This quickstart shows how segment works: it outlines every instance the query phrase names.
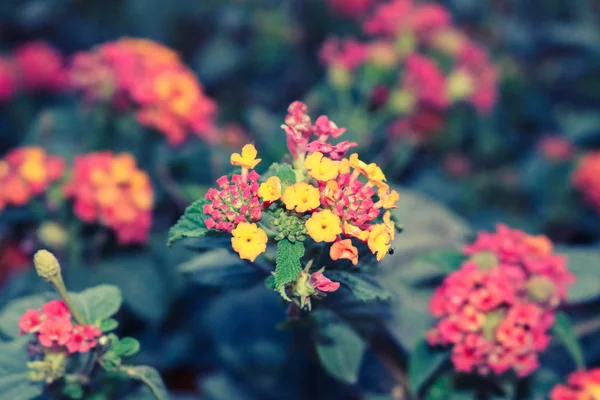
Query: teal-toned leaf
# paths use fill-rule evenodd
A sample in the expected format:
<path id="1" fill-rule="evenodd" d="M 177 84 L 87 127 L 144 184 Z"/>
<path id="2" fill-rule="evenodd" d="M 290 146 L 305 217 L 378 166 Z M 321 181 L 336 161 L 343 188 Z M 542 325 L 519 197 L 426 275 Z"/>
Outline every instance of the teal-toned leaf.
<path id="1" fill-rule="evenodd" d="M 283 192 L 287 187 L 296 183 L 296 175 L 294 170 L 291 165 L 287 164 L 283 164 L 275 163 L 269 169 L 273 175 L 278 177 L 281 181 L 282 187 Z"/>
<path id="2" fill-rule="evenodd" d="M 329 312 L 323 311 L 313 313 L 318 322 L 318 335 L 316 345 L 316 350 L 322 365 L 330 375 L 346 383 L 353 384 L 357 382 L 366 346 L 364 341 L 352 328 Z"/>
<path id="3" fill-rule="evenodd" d="M 209 217 L 203 211 L 204 205 L 209 203 L 210 201 L 206 199 L 201 199 L 196 201 L 186 208 L 184 213 L 173 227 L 170 228 L 168 235 L 168 246 L 172 245 L 176 241 L 186 238 L 198 238 L 207 234 L 208 230 L 205 224 L 205 220 Z"/>
<path id="4" fill-rule="evenodd" d="M 78 309 L 87 323 L 92 323 L 106 319 L 111 317 L 119 311 L 123 300 L 121 293 L 118 287 L 113 285 L 101 285 L 85 290 L 79 293 L 70 293 L 76 308 Z"/>
<path id="5" fill-rule="evenodd" d="M 80 383 L 76 382 L 69 382 L 67 383 L 66 383 L 63 389 L 63 394 L 68 397 L 72 399 L 82 399 L 84 394 L 83 389 Z"/>
<path id="6" fill-rule="evenodd" d="M 453 251 L 436 251 L 428 253 L 418 258 L 417 258 L 416 262 L 430 264 L 438 268 L 442 273 L 447 274 L 451 273 L 455 271 L 460 268 L 460 267 L 467 257 L 457 251 Z"/>
<path id="7" fill-rule="evenodd" d="M 425 339 L 421 339 L 416 345 L 411 353 L 409 365 L 409 385 L 412 392 L 416 394 L 422 387 L 442 365 L 449 357 L 448 351 L 432 348 Z"/>
<path id="8" fill-rule="evenodd" d="M 154 368 L 147 366 L 128 366 L 126 367 L 122 367 L 122 371 L 132 378 L 139 380 L 149 387 L 157 400 L 168 400 L 169 396 L 165 386 L 159 373 Z"/>
<path id="9" fill-rule="evenodd" d="M 108 332 L 113 330 L 117 328 L 119 324 L 116 320 L 112 318 L 107 318 L 109 319 L 102 320 L 98 326 L 102 332 Z"/>
<path id="10" fill-rule="evenodd" d="M 0 343 L 0 398 L 14 400 L 27 400 L 37 398 L 42 392 L 42 384 L 37 382 L 30 381 L 27 376 L 27 364 L 28 358 L 27 347 L 30 337 L 21 337 L 9 342 Z"/>
<path id="11" fill-rule="evenodd" d="M 453 387 L 452 376 L 448 374 L 444 374 L 437 379 L 435 381 L 428 390 L 425 397 L 426 400 L 444 400 L 452 398 L 453 393 L 454 389 Z"/>
<path id="12" fill-rule="evenodd" d="M 129 337 L 126 337 L 114 342 L 111 348 L 118 356 L 125 357 L 130 356 L 136 354 L 140 349 L 140 343 L 136 339 Z"/>
<path id="13" fill-rule="evenodd" d="M 46 301 L 52 298 L 51 292 L 46 294 L 30 296 L 17 299 L 10 302 L 0 311 L 0 331 L 10 338 L 14 338 L 18 336 L 19 329 L 18 322 L 22 315 L 29 309 L 40 309 Z"/>
<path id="14" fill-rule="evenodd" d="M 329 279 L 339 282 L 350 289 L 357 300 L 362 301 L 376 301 L 374 300 L 386 301 L 391 298 L 390 292 L 382 288 L 379 284 L 368 277 L 357 273 L 352 273 L 344 271 L 334 271 L 326 273 Z"/>
<path id="15" fill-rule="evenodd" d="M 593 301 L 600 298 L 600 279 L 597 278 L 600 276 L 600 251 L 591 249 L 570 247 L 558 248 L 558 252 L 567 256 L 568 267 L 570 272 L 575 275 L 576 280 L 569 288 L 568 302 L 572 303 L 579 303 Z"/>
<path id="16" fill-rule="evenodd" d="M 303 242 L 291 242 L 286 239 L 278 241 L 277 247 L 275 281 L 276 287 L 279 288 L 286 284 L 296 280 L 302 270 L 300 260 L 304 254 L 305 249 Z"/>
<path id="17" fill-rule="evenodd" d="M 569 353 L 578 369 L 586 368 L 582 349 L 572 325 L 570 319 L 567 314 L 560 312 L 555 314 L 555 322 L 552 328 L 553 337 L 559 340 L 565 347 L 568 353 Z"/>

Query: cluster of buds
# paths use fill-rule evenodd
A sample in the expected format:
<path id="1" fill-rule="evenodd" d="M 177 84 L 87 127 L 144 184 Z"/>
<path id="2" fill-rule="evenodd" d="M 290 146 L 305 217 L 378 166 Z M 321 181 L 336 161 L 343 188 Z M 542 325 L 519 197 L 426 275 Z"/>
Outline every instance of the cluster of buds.
<path id="1" fill-rule="evenodd" d="M 397 118 L 390 130 L 390 134 L 415 136 L 417 139 L 427 137 L 438 131 L 443 125 L 447 111 L 458 102 L 469 102 L 480 114 L 489 114 L 496 103 L 498 71 L 491 62 L 486 51 L 452 25 L 450 13 L 442 5 L 418 3 L 412 0 L 394 0 L 376 5 L 373 13 L 365 19 L 362 30 L 373 39 L 363 42 L 353 39 L 331 38 L 325 42 L 321 51 L 321 59 L 328 68 L 330 82 L 337 87 L 346 87 L 351 84 L 358 68 L 365 67 L 370 71 L 377 70 L 385 71 L 380 82 L 374 82 L 371 98 L 374 108 L 386 110 Z M 396 73 L 400 77 L 395 85 L 389 86 L 383 82 L 390 72 Z M 441 53 L 451 62 L 443 65 L 432 55 Z"/>
<path id="2" fill-rule="evenodd" d="M 157 43 L 144 39 L 124 38 L 114 42 L 107 42 L 90 51 L 78 54 L 74 57 L 70 71 L 70 87 L 80 93 L 88 102 L 109 104 L 119 111 L 134 111 L 140 124 L 155 129 L 166 136 L 170 145 L 178 145 L 184 142 L 190 132 L 207 140 L 214 140 L 213 120 L 216 109 L 215 103 L 204 94 L 203 88 L 191 70 L 185 65 L 174 51 Z"/>
<path id="3" fill-rule="evenodd" d="M 600 151 L 590 152 L 585 154 L 580 161 L 573 175 L 572 180 L 574 186 L 580 191 L 587 202 L 600 214 Z"/>
<path id="4" fill-rule="evenodd" d="M 0 162 L 0 211 L 4 209 L 7 205 L 18 206 L 22 206 L 26 204 L 36 196 L 43 194 L 49 189 L 50 185 L 60 179 L 64 172 L 65 168 L 65 162 L 60 157 L 48 155 L 41 147 L 23 147 L 10 151 Z"/>
<path id="5" fill-rule="evenodd" d="M 450 274 L 435 292 L 430 303 L 430 313 L 441 320 L 428 332 L 427 339 L 431 345 L 452 347 L 452 361 L 457 371 L 484 374 L 493 373 L 499 375 L 512 369 L 520 378 L 530 374 L 539 366 L 538 355 L 547 348 L 550 341 L 549 329 L 554 322 L 554 311 L 567 296 L 567 288 L 575 280 L 567 269 L 565 257 L 553 253 L 552 243 L 545 236 L 532 236 L 499 224 L 496 233 L 481 232 L 473 243 L 464 248 L 464 254 L 469 257 L 458 270 Z"/>
<path id="6" fill-rule="evenodd" d="M 594 369 L 577 371 L 568 376 L 567 384 L 560 384 L 555 386 L 550 393 L 550 400 L 594 400 L 600 398 L 600 368 L 596 368 Z"/>
<path id="7" fill-rule="evenodd" d="M 89 223 L 98 222 L 114 230 L 120 243 L 125 244 L 146 242 L 152 222 L 153 190 L 148 175 L 143 171 L 137 168 L 135 159 L 129 153 L 115 154 L 107 151 L 81 155 L 75 158 L 71 179 L 63 188 L 65 196 L 74 200 L 74 213 L 82 220 Z"/>
<path id="8" fill-rule="evenodd" d="M 0 57 L 0 102 L 9 100 L 22 90 L 28 93 L 37 92 L 61 92 L 66 86 L 67 71 L 64 58 L 60 52 L 45 42 L 40 41 L 26 42 L 15 49 L 11 55 Z"/>
<path id="9" fill-rule="evenodd" d="M 29 309 L 21 317 L 19 321 L 20 334 L 33 334 L 35 338 L 34 355 L 39 356 L 40 360 L 32 361 L 28 363 L 30 379 L 36 381 L 45 381 L 50 383 L 55 379 L 63 375 L 70 354 L 79 353 L 86 353 L 98 345 L 98 339 L 102 333 L 100 329 L 93 325 L 79 325 L 74 322 L 72 314 L 63 300 L 51 300 L 42 306 L 41 310 L 37 309 Z"/>
<path id="10" fill-rule="evenodd" d="M 260 161 L 253 145 L 245 145 L 240 154 L 236 153 L 231 156 L 232 165 L 241 167 L 242 171 L 231 178 L 223 177 L 218 180 L 220 189 L 210 189 L 205 198 L 204 213 L 209 217 L 204 221 L 208 229 L 230 232 L 232 236 L 232 247 L 242 258 L 253 261 L 266 250 L 270 234 L 273 241 L 305 242 L 309 238 L 315 243 L 325 243 L 332 260 L 347 259 L 356 265 L 358 261 L 358 250 L 351 240 L 364 242 L 379 261 L 388 253 L 395 231 L 390 212 L 400 195 L 385 183 L 386 179 L 381 169 L 374 163 L 368 164 L 360 160 L 355 153 L 346 159 L 346 151 L 356 144 L 348 142 L 330 143 L 329 137 L 338 138 L 345 132 L 345 128 L 340 128 L 325 116 L 319 117 L 313 126 L 305 104 L 296 101 L 289 106 L 283 129 L 287 136 L 288 146 L 293 159 L 292 165 L 286 165 L 288 173 L 286 179 L 274 174 L 259 184 L 260 176 L 254 170 Z M 324 275 L 310 275 L 308 269 L 304 273 L 303 283 L 293 282 L 287 291 L 302 299 L 302 306 L 306 304 L 307 293 L 313 294 L 331 291 L 332 287 L 321 283 L 325 279 Z M 264 214 L 272 217 L 263 219 Z"/>

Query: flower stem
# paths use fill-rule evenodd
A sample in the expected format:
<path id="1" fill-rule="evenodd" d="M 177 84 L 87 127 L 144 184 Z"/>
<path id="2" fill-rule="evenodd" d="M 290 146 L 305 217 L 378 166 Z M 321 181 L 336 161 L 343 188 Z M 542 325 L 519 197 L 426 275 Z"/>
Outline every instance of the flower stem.
<path id="1" fill-rule="evenodd" d="M 52 285 L 53 284 L 57 291 L 63 299 L 70 310 L 77 323 L 81 325 L 86 325 L 87 321 L 83 317 L 75 306 L 70 295 L 67 290 L 63 280 L 62 275 L 59 275 L 51 280 Z"/>

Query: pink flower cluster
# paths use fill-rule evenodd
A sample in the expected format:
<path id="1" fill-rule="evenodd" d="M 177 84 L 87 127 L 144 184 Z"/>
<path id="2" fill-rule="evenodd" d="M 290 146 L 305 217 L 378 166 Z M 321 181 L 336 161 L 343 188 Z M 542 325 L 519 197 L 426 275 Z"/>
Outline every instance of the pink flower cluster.
<path id="1" fill-rule="evenodd" d="M 11 56 L 0 57 L 0 102 L 9 100 L 22 90 L 29 93 L 45 91 L 52 92 L 62 91 L 66 86 L 66 70 L 65 61 L 61 53 L 47 43 L 40 41 L 26 42 L 15 49 Z"/>
<path id="2" fill-rule="evenodd" d="M 62 349 L 72 354 L 77 352 L 84 353 L 89 351 L 97 345 L 97 339 L 102 333 L 99 328 L 93 325 L 77 325 L 73 323 L 71 312 L 62 300 L 52 300 L 43 305 L 41 310 L 33 309 L 27 310 L 19 320 L 19 326 L 21 334 L 34 334 L 37 340 L 42 347 L 55 350 Z"/>
<path id="3" fill-rule="evenodd" d="M 567 295 L 567 288 L 575 279 L 567 269 L 565 257 L 553 253 L 552 243 L 545 236 L 532 236 L 518 230 L 499 225 L 494 233 L 481 232 L 473 243 L 464 248 L 464 254 L 470 257 L 458 270 L 450 274 L 435 292 L 430 303 L 430 313 L 441 320 L 428 332 L 427 339 L 432 346 L 452 346 L 451 359 L 457 371 L 484 374 L 493 373 L 499 375 L 512 369 L 520 378 L 530 374 L 539 366 L 538 355 L 547 348 L 550 341 L 549 330 L 554 321 L 554 310 Z"/>
<path id="4" fill-rule="evenodd" d="M 244 176 L 239 174 L 234 174 L 229 181 L 228 176 L 223 176 L 216 181 L 220 189 L 210 188 L 204 198 L 212 202 L 204 205 L 203 213 L 210 216 L 205 222 L 207 228 L 230 232 L 241 222 L 255 222 L 262 219 L 262 203 L 258 197 L 259 181 L 260 175 L 253 170 Z"/>
<path id="5" fill-rule="evenodd" d="M 368 67 L 371 79 L 381 79 L 373 85 L 371 99 L 377 99 L 372 105 L 377 109 L 387 110 L 398 117 L 390 129 L 390 135 L 410 136 L 422 140 L 439 131 L 445 121 L 448 110 L 458 102 L 470 103 L 481 114 L 489 114 L 497 102 L 498 71 L 485 50 L 453 26 L 450 14 L 442 5 L 419 3 L 413 0 L 394 0 L 390 2 L 376 4 L 373 14 L 365 18 L 363 29 L 366 34 L 372 37 L 369 41 L 362 41 L 352 38 L 341 39 L 333 37 L 325 41 L 320 53 L 321 61 L 329 68 L 329 76 L 334 85 L 350 85 L 362 66 Z M 398 76 L 396 83 L 390 85 L 387 78 L 392 73 Z M 434 54 L 441 54 L 447 62 L 443 65 Z M 381 71 L 381 78 L 373 78 L 374 71 Z"/>
<path id="6" fill-rule="evenodd" d="M 155 129 L 166 136 L 170 145 L 178 145 L 184 142 L 190 132 L 207 140 L 216 140 L 213 121 L 217 105 L 205 95 L 203 87 L 190 69 L 186 67 L 174 51 L 151 40 L 124 38 L 114 42 L 108 42 L 89 51 L 74 56 L 70 72 L 70 85 L 73 90 L 80 92 L 85 99 L 93 103 L 104 102 L 111 104 L 118 111 L 134 111 L 141 124 Z"/>
<path id="7" fill-rule="evenodd" d="M 318 117 L 313 126 L 310 116 L 307 113 L 307 105 L 298 101 L 294 101 L 288 108 L 288 113 L 284 121 L 286 123 L 281 126 L 287 137 L 287 146 L 294 160 L 303 159 L 306 153 L 320 152 L 325 156 L 335 161 L 341 160 L 350 148 L 357 146 L 357 144 L 349 141 L 342 141 L 334 145 L 329 142 L 329 137 L 338 138 L 345 133 L 346 128 L 340 128 L 325 115 Z M 312 135 L 316 136 L 316 139 L 311 141 Z"/>
<path id="8" fill-rule="evenodd" d="M 594 369 L 577 371 L 568 376 L 567 384 L 560 384 L 555 386 L 550 393 L 550 400 L 594 400 L 600 398 L 600 368 L 596 368 Z"/>
<path id="9" fill-rule="evenodd" d="M 572 177 L 572 182 L 575 188 L 581 192 L 585 200 L 595 209 L 597 213 L 600 213 L 600 151 L 592 151 L 583 155 Z"/>

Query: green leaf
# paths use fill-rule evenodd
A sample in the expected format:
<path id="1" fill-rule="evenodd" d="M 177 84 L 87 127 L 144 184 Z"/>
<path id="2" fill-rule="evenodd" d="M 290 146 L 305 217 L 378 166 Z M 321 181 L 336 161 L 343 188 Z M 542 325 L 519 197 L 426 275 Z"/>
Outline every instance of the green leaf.
<path id="1" fill-rule="evenodd" d="M 30 337 L 21 337 L 10 342 L 0 343 L 0 397 L 4 399 L 19 400 L 28 400 L 36 398 L 42 394 L 43 388 L 41 383 L 30 381 L 27 376 L 27 364 L 28 358 L 27 347 Z"/>
<path id="2" fill-rule="evenodd" d="M 40 309 L 44 303 L 52 298 L 52 294 L 48 293 L 46 294 L 30 296 L 17 299 L 10 302 L 4 307 L 0 313 L 0 331 L 10 338 L 14 338 L 18 336 L 19 329 L 18 322 L 24 312 L 30 309 Z"/>
<path id="3" fill-rule="evenodd" d="M 302 270 L 300 260 L 304 254 L 305 249 L 303 243 L 297 241 L 293 243 L 286 239 L 281 239 L 277 245 L 276 265 L 275 278 L 275 284 L 277 288 L 281 288 L 285 284 L 295 281 Z"/>
<path id="4" fill-rule="evenodd" d="M 102 332 L 108 332 L 113 330 L 117 328 L 119 324 L 116 320 L 112 318 L 107 318 L 109 319 L 102 320 L 98 325 Z"/>
<path id="5" fill-rule="evenodd" d="M 409 365 L 409 385 L 412 392 L 416 394 L 422 387 L 442 365 L 447 360 L 449 355 L 448 351 L 444 350 L 436 349 L 430 346 L 424 338 L 419 340 L 411 353 Z"/>
<path id="6" fill-rule="evenodd" d="M 169 396 L 165 386 L 159 373 L 154 368 L 147 366 L 139 366 L 131 367 L 122 367 L 121 370 L 129 376 L 134 379 L 140 380 L 149 387 L 157 400 L 168 400 Z"/>
<path id="7" fill-rule="evenodd" d="M 140 346 L 139 342 L 135 339 L 130 337 L 125 337 L 114 343 L 111 349 L 118 355 L 124 357 L 130 356 L 136 354 L 140 350 Z"/>
<path id="8" fill-rule="evenodd" d="M 296 183 L 296 175 L 293 167 L 289 164 L 274 163 L 269 167 L 267 171 L 263 174 L 262 179 L 265 180 L 272 176 L 277 176 L 281 180 L 282 186 L 282 191 L 284 191 L 287 187 Z"/>
<path id="9" fill-rule="evenodd" d="M 452 376 L 447 373 L 436 379 L 427 392 L 425 399 L 428 400 L 444 400 L 452 398 L 453 391 L 453 387 Z"/>
<path id="10" fill-rule="evenodd" d="M 184 213 L 173 227 L 170 228 L 168 235 L 168 246 L 172 245 L 176 241 L 186 238 L 197 238 L 205 236 L 209 230 L 206 228 L 205 221 L 208 217 L 203 211 L 204 205 L 210 203 L 210 201 L 206 199 L 201 199 L 196 201 L 186 208 Z"/>
<path id="11" fill-rule="evenodd" d="M 567 260 L 569 271 L 575 275 L 576 280 L 569 288 L 568 302 L 572 303 L 579 303 L 597 300 L 600 296 L 600 279 L 597 278 L 600 276 L 600 251 L 582 248 L 572 247 L 557 248 L 558 252 L 567 256 Z"/>
<path id="12" fill-rule="evenodd" d="M 83 398 L 83 389 L 80 383 L 76 382 L 70 382 L 66 383 L 63 389 L 63 394 L 72 399 L 79 399 Z"/>
<path id="13" fill-rule="evenodd" d="M 70 293 L 73 301 L 87 323 L 92 323 L 106 319 L 111 317 L 119 311 L 122 303 L 122 296 L 118 287 L 113 285 L 101 285 L 87 289 L 79 293 Z"/>
<path id="14" fill-rule="evenodd" d="M 445 274 L 449 274 L 459 269 L 462 263 L 468 258 L 459 252 L 455 251 L 434 251 L 417 258 L 416 262 L 426 263 L 437 267 Z"/>
<path id="15" fill-rule="evenodd" d="M 352 273 L 344 271 L 334 271 L 327 274 L 329 279 L 339 282 L 350 289 L 357 300 L 366 302 L 375 300 L 386 301 L 391 298 L 391 293 L 382 288 L 379 284 L 372 280 L 367 276 L 361 275 L 356 273 Z"/>
<path id="16" fill-rule="evenodd" d="M 568 315 L 562 312 L 558 312 L 555 316 L 555 322 L 552 328 L 552 335 L 556 338 L 563 344 L 572 358 L 578 369 L 583 369 L 585 366 L 583 352 L 569 318 Z"/>
<path id="17" fill-rule="evenodd" d="M 360 336 L 349 326 L 331 313 L 326 311 L 314 311 L 313 316 L 318 320 L 318 335 L 316 345 L 316 351 L 323 366 L 330 375 L 346 383 L 353 384 L 357 382 L 363 358 L 366 348 L 366 344 Z"/>

